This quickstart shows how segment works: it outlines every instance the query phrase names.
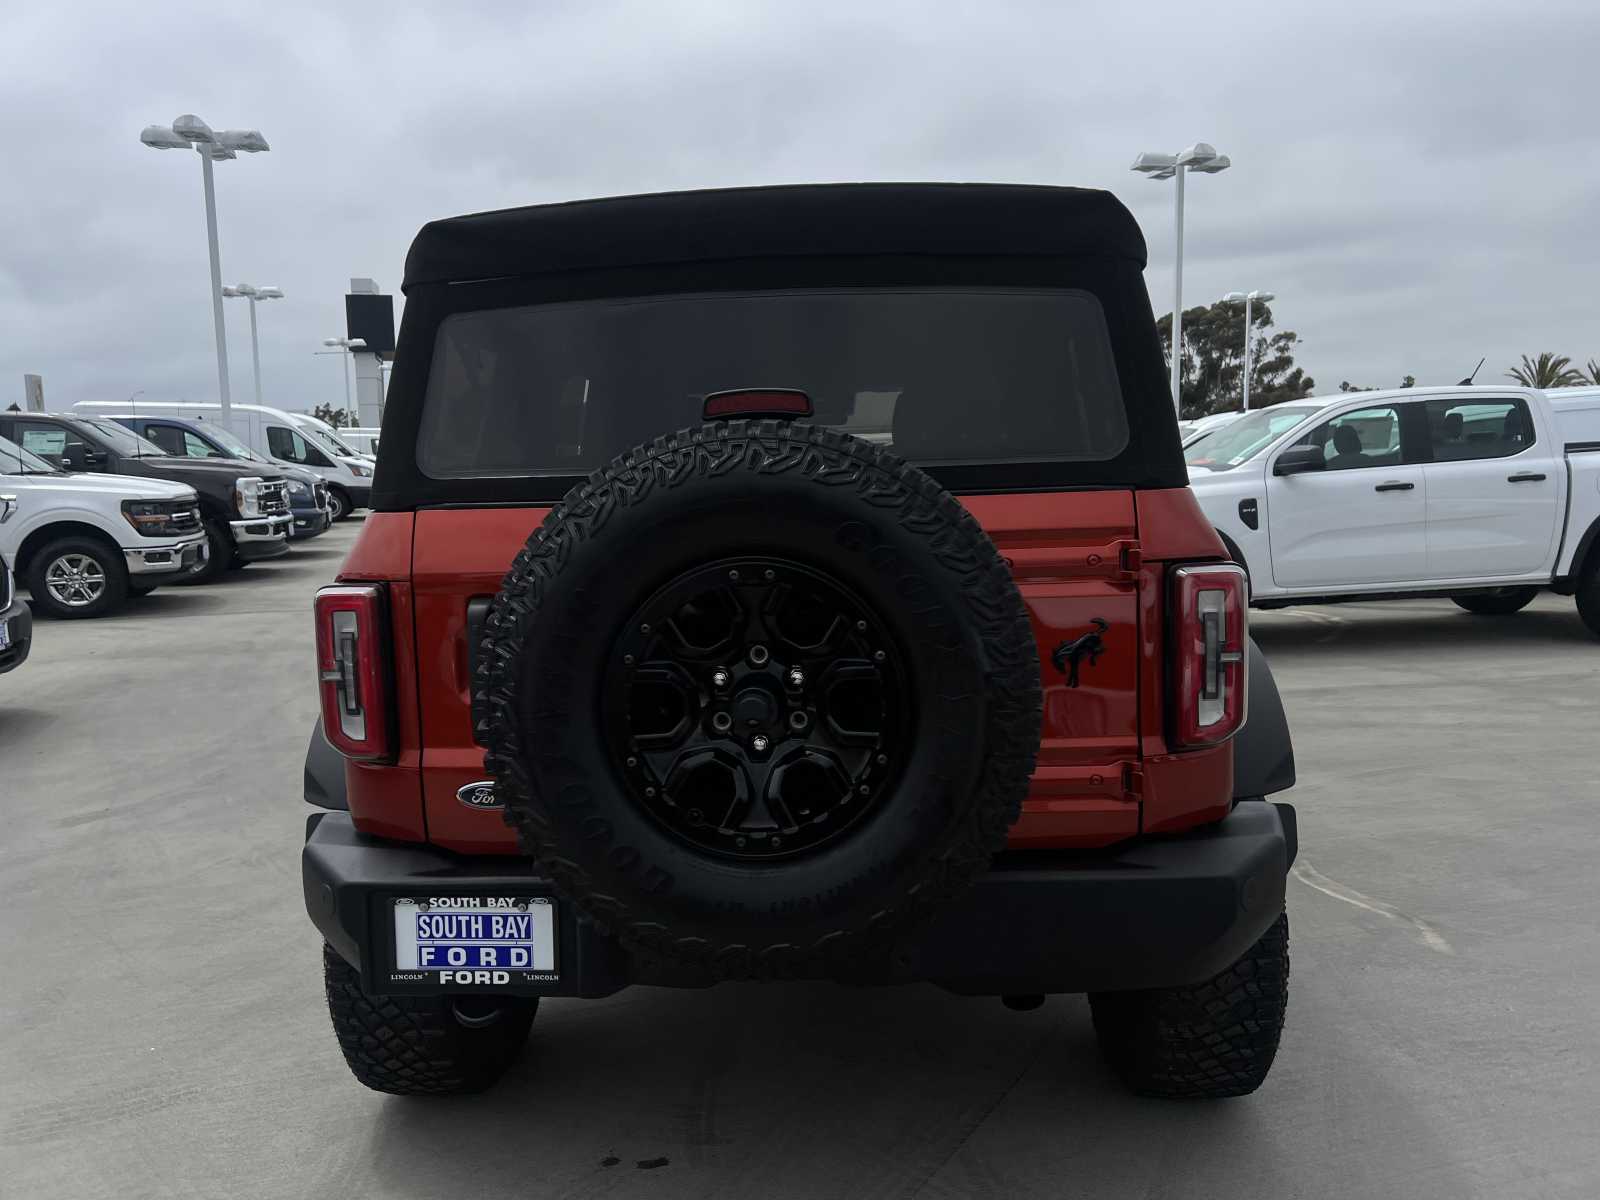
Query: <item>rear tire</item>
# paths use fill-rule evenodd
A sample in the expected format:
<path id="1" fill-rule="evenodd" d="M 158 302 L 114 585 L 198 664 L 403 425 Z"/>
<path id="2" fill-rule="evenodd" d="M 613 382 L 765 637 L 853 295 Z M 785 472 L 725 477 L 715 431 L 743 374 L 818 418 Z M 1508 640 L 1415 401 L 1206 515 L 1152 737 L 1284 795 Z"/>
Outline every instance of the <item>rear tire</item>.
<path id="1" fill-rule="evenodd" d="M 336 1037 L 349 1069 L 358 1081 L 373 1090 L 393 1095 L 455 1095 L 481 1092 L 496 1082 L 512 1064 L 525 1043 L 539 999 L 513 996 L 369 996 L 361 990 L 359 973 L 325 943 L 323 950 L 326 999 Z"/>
<path id="2" fill-rule="evenodd" d="M 1577 608 L 1581 618 L 1592 634 L 1600 638 L 1600 563 L 1596 563 L 1589 571 L 1577 590 L 1576 597 Z"/>
<path id="3" fill-rule="evenodd" d="M 1521 610 L 1534 600 L 1540 589 L 1536 587 L 1507 587 L 1486 593 L 1459 595 L 1450 597 L 1457 606 L 1470 613 L 1481 616 L 1500 616 L 1509 615 Z"/>
<path id="4" fill-rule="evenodd" d="M 61 619 L 81 619 L 105 616 L 122 607 L 128 595 L 128 571 L 121 551 L 93 537 L 68 536 L 47 544 L 33 554 L 26 569 L 25 576 L 35 611 Z"/>
<path id="5" fill-rule="evenodd" d="M 351 512 L 353 507 L 349 496 L 339 488 L 329 488 L 328 501 L 330 512 L 330 524 L 344 520 Z"/>
<path id="6" fill-rule="evenodd" d="M 1281 913 L 1274 925 L 1239 960 L 1209 980 L 1190 987 L 1090 994 L 1092 1019 L 1103 1055 L 1129 1088 L 1139 1094 L 1165 1098 L 1210 1099 L 1236 1097 L 1254 1092 L 1267 1077 L 1278 1047 L 1285 1016 L 1289 970 L 1287 916 Z"/>

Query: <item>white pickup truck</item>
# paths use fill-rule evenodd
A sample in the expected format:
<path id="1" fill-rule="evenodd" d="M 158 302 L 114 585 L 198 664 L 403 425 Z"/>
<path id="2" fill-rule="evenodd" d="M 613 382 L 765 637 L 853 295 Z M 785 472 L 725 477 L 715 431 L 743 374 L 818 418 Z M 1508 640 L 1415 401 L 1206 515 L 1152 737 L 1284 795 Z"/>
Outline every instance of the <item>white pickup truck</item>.
<path id="1" fill-rule="evenodd" d="M 1575 597 L 1584 623 L 1600 637 L 1600 387 L 1543 391 L 1512 387 L 1460 386 L 1367 392 L 1295 401 L 1252 412 L 1187 449 L 1192 490 L 1235 558 L 1249 573 L 1253 604 L 1265 608 L 1294 603 L 1446 596 L 1471 613 L 1500 616 L 1520 610 L 1544 588 Z"/>
<path id="2" fill-rule="evenodd" d="M 68 474 L 4 438 L 0 438 L 0 492 L 9 497 L 10 516 L 0 524 L 0 557 L 14 565 L 17 580 L 28 587 L 34 609 L 58 618 L 106 616 L 128 598 L 188 574 L 205 563 L 209 548 L 194 489 L 176 482 L 109 474 Z"/>

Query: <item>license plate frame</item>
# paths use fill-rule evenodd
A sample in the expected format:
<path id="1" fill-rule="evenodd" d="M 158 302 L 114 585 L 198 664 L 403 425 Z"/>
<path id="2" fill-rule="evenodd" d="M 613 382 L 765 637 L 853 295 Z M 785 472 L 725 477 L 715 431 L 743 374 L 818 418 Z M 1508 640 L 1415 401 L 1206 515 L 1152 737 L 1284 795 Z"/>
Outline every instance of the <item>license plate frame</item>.
<path id="1" fill-rule="evenodd" d="M 547 992 L 560 982 L 562 925 L 558 899 L 548 895 L 453 892 L 445 895 L 398 894 L 381 898 L 374 916 L 387 952 L 384 973 L 387 991 L 450 992 Z M 517 962 L 517 950 L 526 950 L 527 962 Z"/>

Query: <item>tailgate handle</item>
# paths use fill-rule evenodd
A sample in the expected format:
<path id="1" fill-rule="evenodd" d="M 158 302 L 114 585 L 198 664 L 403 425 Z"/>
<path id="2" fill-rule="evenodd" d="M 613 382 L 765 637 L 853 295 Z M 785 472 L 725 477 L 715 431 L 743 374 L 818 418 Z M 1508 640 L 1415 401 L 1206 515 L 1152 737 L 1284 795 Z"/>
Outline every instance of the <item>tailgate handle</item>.
<path id="1" fill-rule="evenodd" d="M 480 643 L 485 622 L 492 603 L 492 597 L 480 596 L 468 600 L 465 635 L 466 643 L 467 691 L 471 690 L 472 682 L 475 677 Z"/>

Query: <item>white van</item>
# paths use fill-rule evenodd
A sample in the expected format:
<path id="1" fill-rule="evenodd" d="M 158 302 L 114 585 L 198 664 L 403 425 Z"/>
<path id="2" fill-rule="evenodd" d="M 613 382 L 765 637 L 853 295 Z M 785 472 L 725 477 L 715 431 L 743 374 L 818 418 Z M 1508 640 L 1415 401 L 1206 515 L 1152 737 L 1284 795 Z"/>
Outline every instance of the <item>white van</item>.
<path id="1" fill-rule="evenodd" d="M 319 442 L 344 456 L 359 458 L 375 464 L 375 455 L 356 446 L 347 436 L 350 430 L 337 428 L 321 419 L 305 412 L 288 414 L 303 431 L 315 434 Z"/>
<path id="2" fill-rule="evenodd" d="M 377 427 L 354 427 L 339 429 L 338 436 L 341 441 L 363 455 L 375 458 L 380 437 L 381 429 Z"/>
<path id="3" fill-rule="evenodd" d="M 312 470 L 326 482 L 334 521 L 369 503 L 372 483 L 373 462 L 326 441 L 316 428 L 302 427 L 297 415 L 261 405 L 231 404 L 229 429 L 259 454 Z M 221 405 L 204 403 L 101 401 L 83 401 L 73 405 L 74 411 L 84 415 L 123 415 L 164 416 L 195 421 L 218 421 Z"/>

